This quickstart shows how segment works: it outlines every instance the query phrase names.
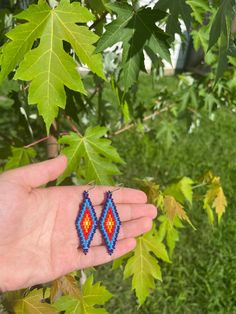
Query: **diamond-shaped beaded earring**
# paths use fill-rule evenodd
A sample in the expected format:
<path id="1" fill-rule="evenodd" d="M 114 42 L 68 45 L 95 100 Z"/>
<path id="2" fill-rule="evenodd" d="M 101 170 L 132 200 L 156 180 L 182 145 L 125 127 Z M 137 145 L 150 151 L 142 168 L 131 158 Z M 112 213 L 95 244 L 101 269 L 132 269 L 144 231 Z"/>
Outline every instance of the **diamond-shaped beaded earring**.
<path id="1" fill-rule="evenodd" d="M 108 191 L 106 194 L 106 198 L 101 215 L 100 219 L 99 220 L 99 227 L 105 242 L 107 249 L 108 252 L 111 256 L 115 248 L 115 247 L 121 224 L 121 223 L 117 209 L 112 197 L 112 192 Z M 116 188 L 113 192 L 119 189 L 120 188 Z"/>
<path id="2" fill-rule="evenodd" d="M 83 201 L 82 203 L 77 217 L 75 223 L 77 231 L 84 254 L 87 254 L 92 240 L 96 230 L 98 221 L 96 215 L 96 214 L 91 201 L 89 197 L 88 191 L 93 188 L 93 187 L 88 190 L 83 192 Z"/>

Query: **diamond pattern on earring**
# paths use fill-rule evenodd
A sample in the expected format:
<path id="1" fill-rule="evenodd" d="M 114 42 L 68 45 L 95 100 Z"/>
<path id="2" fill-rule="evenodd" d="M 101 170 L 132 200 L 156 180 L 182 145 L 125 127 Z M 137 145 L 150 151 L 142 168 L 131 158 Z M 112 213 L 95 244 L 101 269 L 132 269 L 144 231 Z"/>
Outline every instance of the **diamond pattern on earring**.
<path id="1" fill-rule="evenodd" d="M 83 203 L 81 204 L 81 208 L 76 219 L 76 227 L 77 231 L 84 254 L 87 254 L 88 251 L 95 232 L 96 230 L 98 221 L 96 215 L 95 211 L 93 207 L 87 191 L 83 191 Z"/>
<path id="2" fill-rule="evenodd" d="M 114 202 L 112 196 L 112 194 L 109 190 L 107 193 L 106 199 L 99 222 L 99 226 L 107 248 L 109 254 L 112 255 L 113 251 L 114 251 L 121 224 L 121 222 Z"/>

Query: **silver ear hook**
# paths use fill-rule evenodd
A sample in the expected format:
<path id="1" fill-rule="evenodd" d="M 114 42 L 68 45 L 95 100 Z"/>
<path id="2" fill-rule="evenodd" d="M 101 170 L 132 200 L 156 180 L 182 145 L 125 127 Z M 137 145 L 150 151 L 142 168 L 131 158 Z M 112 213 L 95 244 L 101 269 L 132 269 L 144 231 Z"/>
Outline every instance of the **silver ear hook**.
<path id="1" fill-rule="evenodd" d="M 123 186 L 124 188 L 124 184 L 122 183 L 121 183 L 116 186 L 118 187 L 111 191 L 111 193 L 112 193 L 122 188 Z"/>
<path id="2" fill-rule="evenodd" d="M 95 181 L 93 181 L 95 180 L 91 181 L 87 184 L 90 185 L 91 185 L 91 187 L 87 189 L 87 192 L 95 188 Z"/>

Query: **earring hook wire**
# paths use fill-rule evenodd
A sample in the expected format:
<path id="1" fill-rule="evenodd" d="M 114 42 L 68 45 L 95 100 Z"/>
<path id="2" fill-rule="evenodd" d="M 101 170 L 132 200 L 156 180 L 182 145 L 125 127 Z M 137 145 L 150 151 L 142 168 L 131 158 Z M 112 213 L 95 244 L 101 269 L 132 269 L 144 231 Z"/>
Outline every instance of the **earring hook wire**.
<path id="1" fill-rule="evenodd" d="M 96 184 L 95 185 L 95 180 L 91 181 L 87 184 L 90 185 L 90 186 L 91 187 L 86 190 L 89 191 L 93 189 L 94 189 Z"/>
<path id="2" fill-rule="evenodd" d="M 111 191 L 111 193 L 112 193 L 116 191 L 122 189 L 120 188 L 124 187 L 124 184 L 122 183 L 120 183 L 116 186 L 118 187 Z"/>

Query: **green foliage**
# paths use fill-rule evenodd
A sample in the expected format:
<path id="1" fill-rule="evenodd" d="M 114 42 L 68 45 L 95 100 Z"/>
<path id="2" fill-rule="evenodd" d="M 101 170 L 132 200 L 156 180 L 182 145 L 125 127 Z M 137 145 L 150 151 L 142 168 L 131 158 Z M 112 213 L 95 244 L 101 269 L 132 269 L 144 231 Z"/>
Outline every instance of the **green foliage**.
<path id="1" fill-rule="evenodd" d="M 192 313 L 196 309 L 195 294 L 201 291 L 205 311 L 220 313 L 224 303 L 228 306 L 226 312 L 235 313 L 235 306 L 226 294 L 223 298 L 218 295 L 219 304 L 208 305 L 205 295 L 213 286 L 215 295 L 224 289 L 211 279 L 212 273 L 217 272 L 221 281 L 225 281 L 220 263 L 215 251 L 223 251 L 222 255 L 229 262 L 229 252 L 233 253 L 230 243 L 214 242 L 212 233 L 220 238 L 227 215 L 226 206 L 236 187 L 234 182 L 236 157 L 232 140 L 235 136 L 233 128 L 236 102 L 235 93 L 235 51 L 231 26 L 233 21 L 235 0 L 210 1 L 156 0 L 154 7 L 142 6 L 137 2 L 91 1 L 33 1 L 4 1 L 5 6 L 0 15 L 1 38 L 0 59 L 0 104 L 2 111 L 0 120 L 1 158 L 5 170 L 28 164 L 37 156 L 39 160 L 46 158 L 46 149 L 41 142 L 47 139 L 47 152 L 52 145 L 60 144 L 61 153 L 68 157 L 68 167 L 56 183 L 87 183 L 94 180 L 98 184 L 114 184 L 114 176 L 124 173 L 123 179 L 129 187 L 134 177 L 139 177 L 134 183 L 147 193 L 149 202 L 159 207 L 159 216 L 155 221 L 152 231 L 138 238 L 136 250 L 113 262 L 114 273 L 101 273 L 102 280 L 108 275 L 111 289 L 115 286 L 114 297 L 108 304 L 112 313 L 134 313 L 136 300 L 130 296 L 130 281 L 115 280 L 122 269 L 126 278 L 130 278 L 142 313 Z M 92 275 L 80 288 L 75 275 L 65 275 L 47 286 L 45 296 L 41 288 L 16 293 L 11 302 L 17 313 L 24 313 L 65 311 L 65 313 L 106 313 L 105 309 L 96 305 L 104 305 L 112 296 L 99 282 L 94 284 Z M 186 25 L 188 36 L 192 36 L 195 49 L 204 52 L 200 63 L 204 69 L 194 74 L 188 73 L 163 78 L 163 60 L 171 62 L 169 48 L 175 45 L 174 36 L 177 32 L 181 35 L 183 46 L 189 44 L 180 26 L 182 21 Z M 194 250 L 198 245 L 201 252 L 209 250 L 212 255 L 209 265 L 200 259 Z M 144 55 L 148 55 L 153 63 L 149 74 L 139 73 L 145 72 Z M 182 283 L 187 272 L 195 277 L 196 287 L 191 283 Z M 233 131 L 229 134 L 229 128 L 217 129 L 224 122 L 226 127 L 228 120 Z M 50 138 L 45 138 L 45 130 L 39 115 L 43 117 Z M 214 223 L 215 215 L 220 223 L 218 232 Z M 185 306 L 190 295 L 193 300 L 191 306 Z M 129 285 L 124 292 L 119 286 L 123 284 Z M 126 294 L 124 298 L 117 297 L 117 292 Z M 199 299 L 196 313 L 202 310 Z M 121 50 L 115 46 L 120 41 L 123 45 Z M 236 291 L 229 277 L 231 291 Z M 231 236 L 227 235 L 232 244 L 236 241 Z M 212 173 L 202 176 L 211 167 Z M 119 308 L 113 305 L 120 298 Z M 204 223 L 206 215 L 211 225 Z M 126 310 L 130 302 L 133 310 Z M 37 104 L 38 110 L 29 104 Z M 120 155 L 114 147 L 119 147 Z M 227 225 L 232 234 L 232 226 Z M 193 227 L 188 229 L 186 222 Z"/>
<path id="2" fill-rule="evenodd" d="M 164 194 L 174 196 L 179 202 L 183 204 L 185 200 L 186 199 L 191 205 L 192 203 L 193 192 L 192 187 L 193 181 L 192 179 L 187 177 L 183 177 L 183 178 L 179 180 L 175 183 L 170 184 L 166 189 L 165 188 Z"/>
<path id="3" fill-rule="evenodd" d="M 191 28 L 190 27 L 191 19 L 191 9 L 187 1 L 183 0 L 178 0 L 174 1 L 170 0 L 159 0 L 156 6 L 157 7 L 164 11 L 170 10 L 169 11 L 169 16 L 168 16 L 166 24 L 166 28 L 167 32 L 173 36 L 176 33 L 182 33 L 180 25 L 179 18 L 181 18 L 184 22 L 187 29 Z"/>
<path id="4" fill-rule="evenodd" d="M 159 226 L 158 234 L 158 238 L 162 241 L 166 238 L 166 243 L 169 250 L 169 256 L 172 257 L 174 249 L 175 249 L 176 245 L 180 238 L 180 234 L 178 230 L 178 228 L 182 228 L 184 227 L 179 218 L 175 217 L 172 221 L 165 215 L 161 215 L 158 219 L 161 223 Z"/>
<path id="5" fill-rule="evenodd" d="M 159 242 L 153 234 L 156 230 L 154 229 L 143 236 L 139 237 L 137 241 L 137 245 L 133 256 L 129 258 L 124 270 L 124 277 L 126 278 L 133 275 L 132 282 L 132 287 L 135 291 L 138 299 L 139 304 L 142 305 L 146 299 L 149 294 L 149 290 L 155 287 L 154 279 L 162 280 L 161 271 L 159 264 L 156 258 L 159 258 L 169 263 L 169 258 L 167 252 L 163 243 Z M 151 251 L 155 256 L 154 258 L 150 253 Z"/>
<path id="6" fill-rule="evenodd" d="M 186 3 L 191 7 L 192 11 L 191 15 L 194 17 L 195 21 L 196 21 L 201 24 L 203 23 L 206 12 L 210 12 L 209 3 L 208 1 L 204 0 L 197 0 L 199 1 L 193 0 L 187 0 Z"/>
<path id="7" fill-rule="evenodd" d="M 42 302 L 43 296 L 43 289 L 37 289 L 39 290 L 34 290 L 30 292 L 24 297 L 16 300 L 13 309 L 14 313 L 19 314 L 31 313 L 33 314 L 40 313 L 51 314 L 55 314 L 57 313 L 55 309 L 50 305 L 48 303 Z"/>
<path id="8" fill-rule="evenodd" d="M 10 156 L 6 164 L 5 165 L 4 170 L 7 170 L 15 168 L 26 165 L 31 163 L 32 159 L 35 158 L 36 154 L 36 152 L 33 148 L 15 147 L 11 147 L 11 150 L 12 156 Z"/>
<path id="9" fill-rule="evenodd" d="M 214 177 L 210 172 L 207 177 L 203 178 L 208 184 L 208 189 L 203 201 L 204 203 L 204 207 L 207 211 L 209 221 L 212 225 L 214 222 L 214 217 L 213 213 L 212 208 L 215 208 L 215 211 L 218 217 L 218 221 L 220 224 L 221 218 L 227 205 L 227 201 L 220 183 L 220 178 L 218 177 Z"/>
<path id="10" fill-rule="evenodd" d="M 94 179 L 97 184 L 112 184 L 112 176 L 120 173 L 116 165 L 111 162 L 123 163 L 123 161 L 118 154 L 115 148 L 111 146 L 110 140 L 102 138 L 107 132 L 106 127 L 99 127 L 91 128 L 91 127 L 86 129 L 85 134 L 83 137 L 76 133 L 71 133 L 62 137 L 59 141 L 60 144 L 68 145 L 61 152 L 66 155 L 68 159 L 67 167 L 63 174 L 59 178 L 57 183 L 61 182 L 74 171 L 78 171 L 79 175 L 83 177 L 88 182 Z"/>
<path id="11" fill-rule="evenodd" d="M 104 305 L 113 295 L 103 286 L 102 286 L 100 282 L 93 283 L 93 276 L 90 276 L 85 282 L 82 287 L 81 293 L 80 297 L 77 298 L 69 296 L 63 296 L 57 300 L 54 306 L 58 311 L 65 311 L 66 314 L 72 313 L 77 314 L 89 314 L 91 313 L 98 314 L 109 313 L 103 308 L 99 307 L 94 307 L 94 305 Z"/>
<path id="12" fill-rule="evenodd" d="M 112 9 L 118 16 L 116 20 L 108 25 L 105 33 L 101 38 L 98 43 L 96 52 L 100 52 L 118 42 L 122 41 L 123 45 L 122 66 L 124 79 L 123 77 L 125 92 L 137 81 L 140 69 L 144 68 L 144 60 L 143 51 L 147 47 L 154 53 L 158 53 L 160 57 L 170 62 L 169 47 L 167 40 L 168 35 L 162 31 L 163 30 L 156 26 L 156 23 L 164 18 L 166 14 L 158 9 L 145 8 L 141 8 L 138 10 L 133 10 L 132 6 L 123 6 L 117 4 L 115 5 L 109 5 L 108 8 Z"/>
<path id="13" fill-rule="evenodd" d="M 210 31 L 209 44 L 209 49 L 211 49 L 217 42 L 219 39 L 219 47 L 220 45 L 219 54 L 219 59 L 217 71 L 216 76 L 216 81 L 222 76 L 223 72 L 227 67 L 227 55 L 229 54 L 229 50 L 233 48 L 230 46 L 232 19 L 233 21 L 234 12 L 232 9 L 235 4 L 235 0 L 222 0 L 219 8 L 214 18 L 212 26 Z"/>
<path id="14" fill-rule="evenodd" d="M 62 0 L 55 9 L 51 9 L 43 0 L 40 0 L 38 4 L 32 6 L 18 15 L 19 19 L 27 20 L 29 22 L 18 26 L 6 36 L 12 40 L 3 46 L 3 54 L 1 66 L 1 74 L 0 78 L 4 78 L 11 71 L 20 63 L 14 78 L 28 81 L 32 81 L 29 90 L 29 104 L 38 104 L 39 113 L 43 116 L 48 132 L 51 125 L 58 113 L 58 107 L 65 108 L 66 100 L 65 86 L 73 90 L 84 93 L 85 91 L 78 71 L 76 68 L 76 62 L 63 49 L 63 40 L 69 42 L 77 55 L 83 63 L 88 65 L 93 72 L 103 77 L 101 56 L 93 54 L 95 48 L 92 44 L 97 41 L 97 36 L 88 30 L 86 26 L 79 26 L 75 23 L 84 23 L 93 20 L 93 16 L 87 9 L 82 7 L 79 3 L 71 3 L 67 0 Z M 34 41 L 39 37 L 41 37 L 39 46 L 30 51 Z"/>
<path id="15" fill-rule="evenodd" d="M 193 194 L 193 209 L 185 208 L 196 230 L 189 228 L 184 221 L 179 226 L 179 221 L 175 223 L 174 229 L 165 216 L 159 208 L 158 227 L 158 237 L 168 246 L 166 230 L 171 230 L 177 239 L 174 251 L 169 253 L 172 263 L 161 263 L 162 282 L 156 281 L 155 285 L 145 303 L 138 311 L 136 307 L 136 301 L 129 290 L 130 284 L 129 279 L 122 283 L 122 267 L 119 272 L 107 273 L 104 278 L 104 268 L 98 271 L 97 278 L 103 278 L 104 283 L 109 284 L 111 280 L 115 283 L 115 287 L 111 287 L 111 291 L 118 294 L 109 305 L 108 308 L 113 314 L 118 307 L 120 312 L 131 313 L 198 313 L 233 313 L 235 309 L 235 301 L 234 297 L 236 273 L 236 262 L 234 258 L 235 224 L 235 213 L 234 208 L 236 183 L 235 179 L 236 167 L 236 149 L 234 144 L 235 124 L 235 116 L 227 107 L 216 112 L 214 120 L 209 120 L 206 113 L 202 117 L 201 126 L 186 134 L 186 127 L 181 119 L 178 123 L 181 127 L 180 132 L 180 138 L 168 151 L 163 148 L 157 150 L 157 143 L 148 131 L 143 137 L 135 131 L 125 132 L 115 139 L 114 143 L 119 149 L 121 156 L 126 156 L 127 164 L 126 169 L 128 169 L 124 177 L 126 184 L 132 180 L 133 176 L 144 177 L 151 173 L 163 187 L 167 186 L 171 180 L 179 175 L 188 175 L 194 178 Z M 227 195 L 228 207 L 219 225 L 209 226 L 206 212 L 203 208 L 203 199 L 208 189 L 208 185 L 203 185 L 202 174 L 206 169 L 210 169 L 221 177 L 222 184 Z M 127 153 L 125 146 L 126 142 L 130 143 L 130 148 Z M 154 122 L 157 128 L 159 123 L 158 117 Z M 145 94 L 149 91 L 144 89 Z M 164 225 L 168 223 L 169 228 Z M 198 188 L 194 187 L 201 184 Z"/>
<path id="16" fill-rule="evenodd" d="M 7 80 L 7 79 L 3 81 L 1 86 L 0 87 L 0 96 L 1 94 L 0 101 L 0 108 L 5 110 L 10 108 L 13 105 L 14 101 L 11 97 L 8 97 L 8 96 L 10 93 L 15 91 L 16 93 L 19 89 L 19 87 L 17 83 L 13 81 Z"/>

